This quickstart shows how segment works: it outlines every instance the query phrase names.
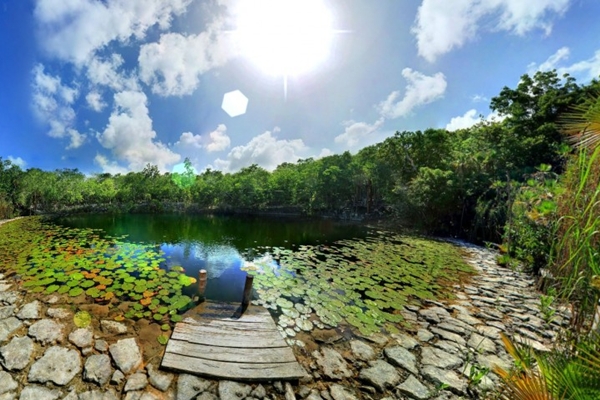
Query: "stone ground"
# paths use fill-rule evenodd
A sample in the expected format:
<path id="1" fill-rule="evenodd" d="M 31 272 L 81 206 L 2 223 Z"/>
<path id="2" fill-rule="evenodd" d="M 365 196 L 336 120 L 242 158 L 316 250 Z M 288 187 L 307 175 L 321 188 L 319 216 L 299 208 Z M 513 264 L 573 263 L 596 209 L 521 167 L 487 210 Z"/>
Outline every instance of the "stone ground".
<path id="1" fill-rule="evenodd" d="M 101 319 L 89 328 L 78 329 L 73 324 L 73 310 L 86 306 L 69 304 L 68 299 L 54 295 L 31 301 L 11 278 L 0 274 L 0 400 L 105 400 L 114 399 L 145 400 L 168 399 L 184 400 L 299 399 L 314 400 L 391 399 L 454 399 L 471 397 L 472 390 L 482 392 L 493 387 L 498 378 L 490 372 L 476 388 L 467 382 L 472 367 L 510 366 L 510 360 L 501 343 L 499 333 L 506 332 L 542 351 L 547 350 L 564 318 L 559 316 L 549 325 L 539 317 L 539 297 L 529 276 L 496 266 L 494 251 L 463 244 L 466 259 L 480 272 L 469 285 L 455 286 L 457 299 L 447 303 L 429 302 L 420 307 L 410 307 L 402 313 L 412 327 L 400 334 L 356 337 L 343 328 L 319 331 L 295 341 L 294 351 L 308 372 L 307 377 L 295 383 L 280 382 L 248 383 L 212 380 L 185 374 L 175 374 L 159 369 L 160 355 L 141 347 L 139 323 L 123 323 Z"/>

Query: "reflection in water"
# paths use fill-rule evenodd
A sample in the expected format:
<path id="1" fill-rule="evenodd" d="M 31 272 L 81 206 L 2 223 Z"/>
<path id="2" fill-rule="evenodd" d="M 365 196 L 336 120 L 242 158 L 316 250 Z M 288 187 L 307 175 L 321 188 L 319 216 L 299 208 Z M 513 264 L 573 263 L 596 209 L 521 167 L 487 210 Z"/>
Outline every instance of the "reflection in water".
<path id="1" fill-rule="evenodd" d="M 282 218 L 170 214 L 168 215 L 87 215 L 63 218 L 54 221 L 62 225 L 80 228 L 101 228 L 107 235 L 114 236 L 128 235 L 122 240 L 132 243 L 153 244 L 165 254 L 166 262 L 160 266 L 168 270 L 175 266 L 180 266 L 184 268 L 186 275 L 197 278 L 201 269 L 207 269 L 208 281 L 205 295 L 207 299 L 222 301 L 241 301 L 246 272 L 239 270 L 247 263 L 258 269 L 277 269 L 278 265 L 269 255 L 267 247 L 282 247 L 295 250 L 299 245 L 324 244 L 347 238 L 365 237 L 367 229 L 358 225 L 341 223 L 329 220 Z M 196 294 L 196 285 L 184 289 L 185 293 L 192 296 Z"/>

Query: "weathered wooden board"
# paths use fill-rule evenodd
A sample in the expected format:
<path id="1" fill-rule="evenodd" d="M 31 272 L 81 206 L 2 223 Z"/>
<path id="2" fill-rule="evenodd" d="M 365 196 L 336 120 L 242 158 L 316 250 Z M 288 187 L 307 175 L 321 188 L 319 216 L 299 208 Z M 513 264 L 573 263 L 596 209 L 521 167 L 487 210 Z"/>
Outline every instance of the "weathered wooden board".
<path id="1" fill-rule="evenodd" d="M 300 378 L 306 375 L 306 371 L 296 362 L 286 363 L 237 363 L 214 361 L 179 355 L 167 352 L 163 358 L 163 366 L 180 371 L 217 378 L 237 380 L 292 380 Z"/>
<path id="2" fill-rule="evenodd" d="M 187 313 L 184 321 L 177 324 L 167 346 L 162 362 L 163 367 L 183 372 L 219 378 L 239 380 L 250 380 L 297 379 L 306 375 L 306 371 L 297 361 L 291 349 L 282 337 L 268 311 L 261 307 L 250 306 L 240 317 L 240 307 L 232 305 L 206 302 Z"/>

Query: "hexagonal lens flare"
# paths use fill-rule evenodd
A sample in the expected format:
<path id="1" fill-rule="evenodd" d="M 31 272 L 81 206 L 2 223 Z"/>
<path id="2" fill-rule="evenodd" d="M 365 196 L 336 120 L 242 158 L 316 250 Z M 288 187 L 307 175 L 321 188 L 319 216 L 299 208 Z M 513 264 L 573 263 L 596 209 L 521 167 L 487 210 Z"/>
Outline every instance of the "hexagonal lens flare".
<path id="1" fill-rule="evenodd" d="M 239 90 L 234 90 L 236 91 L 229 92 L 224 95 L 222 104 L 222 108 L 230 117 L 234 117 L 245 114 L 247 109 L 248 102 L 248 98 Z"/>

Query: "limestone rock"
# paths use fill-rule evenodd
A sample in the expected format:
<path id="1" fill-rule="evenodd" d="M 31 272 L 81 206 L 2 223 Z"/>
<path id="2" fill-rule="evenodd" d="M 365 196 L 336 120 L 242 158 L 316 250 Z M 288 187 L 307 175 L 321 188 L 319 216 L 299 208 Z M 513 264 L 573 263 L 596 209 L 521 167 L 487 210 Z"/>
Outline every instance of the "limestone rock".
<path id="1" fill-rule="evenodd" d="M 43 344 L 54 344 L 58 342 L 62 342 L 64 338 L 63 325 L 58 323 L 53 320 L 49 319 L 43 319 L 36 322 L 30 326 L 28 335 L 32 337 L 39 342 Z"/>
<path id="2" fill-rule="evenodd" d="M 356 357 L 357 359 L 365 361 L 371 360 L 376 358 L 376 354 L 371 346 L 359 340 L 351 340 L 350 345 L 352 352 Z"/>
<path id="3" fill-rule="evenodd" d="M 128 378 L 124 390 L 125 392 L 141 390 L 147 387 L 148 381 L 146 374 L 142 372 L 136 372 Z"/>
<path id="4" fill-rule="evenodd" d="M 421 360 L 423 365 L 429 365 L 433 366 L 437 368 L 454 368 L 460 365 L 462 361 L 458 356 L 450 354 L 443 350 L 437 348 L 431 347 L 423 347 L 421 354 Z"/>
<path id="5" fill-rule="evenodd" d="M 2 306 L 4 307 L 0 307 L 0 320 L 5 319 L 9 317 L 13 316 L 16 308 L 15 306 Z"/>
<path id="6" fill-rule="evenodd" d="M 385 391 L 385 389 L 395 386 L 400 380 L 400 376 L 394 367 L 386 362 L 381 360 L 378 360 L 370 362 L 370 367 L 362 370 L 359 375 L 360 379 L 365 381 L 372 385 L 381 392 Z"/>
<path id="7" fill-rule="evenodd" d="M 27 319 L 39 319 L 40 317 L 41 304 L 37 299 L 35 301 L 25 304 L 17 314 L 17 317 L 22 320 Z"/>
<path id="8" fill-rule="evenodd" d="M 420 341 L 424 342 L 428 342 L 435 337 L 434 336 L 432 333 L 425 329 L 419 329 L 417 332 L 417 337 Z"/>
<path id="9" fill-rule="evenodd" d="M 321 352 L 315 351 L 312 354 L 316 360 L 318 365 L 323 369 L 323 373 L 329 378 L 333 380 L 339 380 L 345 378 L 349 378 L 353 375 L 348 365 L 341 355 L 336 350 L 326 347 L 322 348 Z"/>
<path id="10" fill-rule="evenodd" d="M 22 322 L 18 319 L 14 317 L 10 317 L 0 321 L 0 342 L 4 341 L 14 332 L 19 329 L 23 326 Z"/>
<path id="11" fill-rule="evenodd" d="M 413 349 L 419 345 L 418 341 L 416 340 L 411 336 L 405 334 L 399 333 L 401 334 L 392 334 L 391 336 L 397 341 L 399 345 L 409 350 Z"/>
<path id="12" fill-rule="evenodd" d="M 119 400 L 119 399 L 113 390 L 105 391 L 95 390 L 87 391 L 79 394 L 79 400 Z"/>
<path id="13" fill-rule="evenodd" d="M 120 340 L 116 343 L 109 346 L 109 351 L 113 359 L 118 367 L 123 373 L 128 374 L 133 371 L 141 365 L 142 361 L 140 350 L 135 339 L 133 338 L 129 338 Z"/>
<path id="14" fill-rule="evenodd" d="M 77 329 L 69 334 L 69 341 L 75 345 L 79 348 L 87 348 L 92 346 L 93 340 L 93 334 L 92 330 L 85 328 Z"/>
<path id="15" fill-rule="evenodd" d="M 239 400 L 243 399 L 249 395 L 252 390 L 251 386 L 249 385 L 231 381 L 219 381 L 218 391 L 220 400 Z"/>
<path id="16" fill-rule="evenodd" d="M 123 334 L 127 333 L 128 330 L 126 325 L 122 323 L 114 321 L 106 320 L 102 320 L 101 323 L 101 328 L 103 332 L 110 334 Z"/>
<path id="17" fill-rule="evenodd" d="M 63 319 L 68 319 L 72 316 L 71 312 L 63 308 L 49 308 L 46 313 L 46 315 L 52 318 Z"/>
<path id="18" fill-rule="evenodd" d="M 168 389 L 171 383 L 174 378 L 174 374 L 162 372 L 155 368 L 153 364 L 149 364 L 147 367 L 149 378 L 149 382 L 156 388 L 164 392 Z"/>
<path id="19" fill-rule="evenodd" d="M 467 384 L 465 380 L 460 378 L 454 371 L 449 370 L 445 370 L 434 367 L 430 365 L 425 365 L 421 371 L 423 376 L 432 382 L 437 385 L 446 384 L 451 391 L 458 394 L 464 394 Z"/>
<path id="20" fill-rule="evenodd" d="M 104 386 L 109 380 L 112 374 L 112 370 L 110 357 L 104 353 L 100 355 L 92 355 L 87 358 L 85 362 L 83 378 L 88 381 L 96 383 L 101 386 Z"/>
<path id="21" fill-rule="evenodd" d="M 430 398 L 430 390 L 416 378 L 412 374 L 401 384 L 397 388 L 400 392 L 407 395 L 412 398 L 420 400 L 424 400 Z"/>
<path id="22" fill-rule="evenodd" d="M 26 337 L 15 337 L 6 345 L 0 348 L 0 362 L 7 370 L 16 371 L 24 369 L 29 364 L 34 348 L 34 343 L 29 337 L 25 336 Z"/>
<path id="23" fill-rule="evenodd" d="M 18 388 L 18 384 L 8 372 L 0 371 L 0 395 L 10 392 L 14 391 Z"/>
<path id="24" fill-rule="evenodd" d="M 335 400 L 358 400 L 358 398 L 355 394 L 353 390 L 344 386 L 337 384 L 333 384 L 330 388 L 331 397 Z"/>
<path id="25" fill-rule="evenodd" d="M 29 385 L 24 387 L 18 400 L 55 400 L 62 396 L 62 392 L 58 390 L 52 390 L 48 388 L 42 386 L 34 385 Z"/>
<path id="26" fill-rule="evenodd" d="M 58 385 L 67 385 L 75 375 L 81 372 L 81 360 L 77 351 L 58 346 L 51 346 L 44 354 L 44 355 L 31 366 L 28 377 L 29 382 L 37 382 L 44 383 L 51 381 Z"/>
<path id="27" fill-rule="evenodd" d="M 493 341 L 486 337 L 480 335 L 476 333 L 473 333 L 470 338 L 467 344 L 472 348 L 478 351 L 481 351 L 489 353 L 495 353 L 496 349 L 496 346 Z"/>
<path id="28" fill-rule="evenodd" d="M 418 374 L 416 363 L 416 357 L 408 350 L 401 346 L 395 346 L 393 347 L 389 347 L 384 350 L 385 356 L 389 359 L 391 363 L 404 369 L 412 373 Z"/>
<path id="29" fill-rule="evenodd" d="M 180 374 L 178 378 L 177 389 L 177 393 L 176 400 L 189 400 L 193 399 L 197 395 L 207 390 L 211 385 L 210 381 L 199 377 L 187 374 Z"/>

